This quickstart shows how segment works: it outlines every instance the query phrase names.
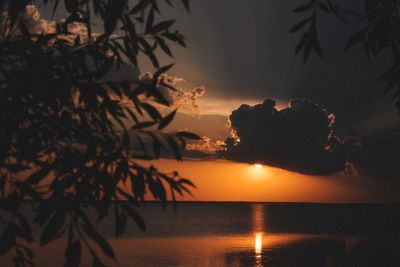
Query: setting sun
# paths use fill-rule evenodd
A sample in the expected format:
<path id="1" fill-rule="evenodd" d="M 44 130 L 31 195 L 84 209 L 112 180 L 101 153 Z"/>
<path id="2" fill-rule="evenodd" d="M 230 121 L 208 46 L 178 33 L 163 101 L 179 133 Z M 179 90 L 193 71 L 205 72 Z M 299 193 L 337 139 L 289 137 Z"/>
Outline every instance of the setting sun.
<path id="1" fill-rule="evenodd" d="M 259 164 L 254 164 L 254 167 L 257 169 L 262 169 L 263 167 L 263 165 Z"/>

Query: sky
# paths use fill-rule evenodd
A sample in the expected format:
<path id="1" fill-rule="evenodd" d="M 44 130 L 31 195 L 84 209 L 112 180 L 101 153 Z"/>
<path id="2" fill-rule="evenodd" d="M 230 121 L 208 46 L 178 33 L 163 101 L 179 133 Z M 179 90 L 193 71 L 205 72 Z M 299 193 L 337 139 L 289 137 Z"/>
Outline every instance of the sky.
<path id="1" fill-rule="evenodd" d="M 188 87 L 203 85 L 208 89 L 204 98 L 205 110 L 209 109 L 206 99 L 234 99 L 244 102 L 249 100 L 271 98 L 284 103 L 295 97 L 311 99 L 338 115 L 338 123 L 343 126 L 343 131 L 357 131 L 369 123 L 378 123 L 383 116 L 389 125 L 398 123 L 396 111 L 389 96 L 383 97 L 381 84 L 376 80 L 386 62 L 385 58 L 372 61 L 367 60 L 362 50 L 357 48 L 344 51 L 345 42 L 357 28 L 346 25 L 336 19 L 321 15 L 319 31 L 324 54 L 323 61 L 313 55 L 307 64 L 303 66 L 301 57 L 295 57 L 294 49 L 300 36 L 288 33 L 290 28 L 304 16 L 295 14 L 290 11 L 305 1 L 300 0 L 264 1 L 257 0 L 248 5 L 239 0 L 230 1 L 192 1 L 191 12 L 188 14 L 181 8 L 166 9 L 166 16 L 178 17 L 176 26 L 187 36 L 188 48 L 175 50 L 175 59 L 176 65 L 172 73 L 185 79 Z M 370 122 L 371 114 L 375 115 L 374 122 Z"/>
<path id="2" fill-rule="evenodd" d="M 325 166 L 320 176 L 303 175 L 305 168 L 293 167 L 286 162 L 282 164 L 270 157 L 260 173 L 254 172 L 254 165 L 234 162 L 246 161 L 254 154 L 259 155 L 253 148 L 268 143 L 266 133 L 258 123 L 244 123 L 253 120 L 264 121 L 264 115 L 255 112 L 251 115 L 243 115 L 242 124 L 252 132 L 248 139 L 261 140 L 259 144 L 250 143 L 250 149 L 242 148 L 241 157 L 233 156 L 226 162 L 211 161 L 189 162 L 178 166 L 167 160 L 163 165 L 182 169 L 200 185 L 199 199 L 212 200 L 289 201 L 322 202 L 366 202 L 399 201 L 397 194 L 388 188 L 397 188 L 398 173 L 399 123 L 398 112 L 391 100 L 391 95 L 383 95 L 383 85 L 376 79 L 383 71 L 390 58 L 383 56 L 372 61 L 367 59 L 362 49 L 356 47 L 345 51 L 345 43 L 358 28 L 326 16 L 320 16 L 319 32 L 324 56 L 322 60 L 313 54 L 307 64 L 303 64 L 301 57 L 295 57 L 294 49 L 300 36 L 288 33 L 290 28 L 303 17 L 290 12 L 304 1 L 269 1 L 257 0 L 248 5 L 239 0 L 226 1 L 192 1 L 190 14 L 179 8 L 167 11 L 169 16 L 178 18 L 176 26 L 187 36 L 188 49 L 176 49 L 172 74 L 186 79 L 182 86 L 189 90 L 200 85 L 205 86 L 207 92 L 199 100 L 198 116 L 183 114 L 177 117 L 174 125 L 176 129 L 188 129 L 205 136 L 211 137 L 212 141 L 224 140 L 232 128 L 221 124 L 242 104 L 254 105 L 260 104 L 266 99 L 275 99 L 277 111 L 288 106 L 289 99 L 298 98 L 311 100 L 328 114 L 334 114 L 334 131 L 342 143 L 355 135 L 362 144 L 362 160 L 354 160 L 357 169 L 350 174 L 340 171 L 330 173 Z M 282 144 L 286 141 L 275 137 L 268 142 Z M 313 124 L 308 113 L 300 120 Z M 320 153 L 309 157 L 314 160 L 326 156 Z M 210 182 L 218 181 L 216 186 L 207 186 L 204 181 Z M 222 192 L 232 192 L 230 196 L 221 196 Z M 222 184 L 231 184 L 228 191 Z M 288 153 L 296 153 L 289 148 Z M 187 166 L 194 171 L 187 171 Z"/>
<path id="3" fill-rule="evenodd" d="M 383 95 L 383 85 L 376 80 L 390 61 L 388 55 L 369 61 L 359 47 L 344 51 L 346 40 L 357 30 L 357 25 L 348 25 L 334 18 L 323 15 L 319 16 L 318 29 L 324 56 L 322 60 L 313 54 L 307 63 L 303 65 L 302 58 L 295 56 L 295 47 L 300 37 L 296 34 L 289 34 L 289 29 L 304 17 L 290 11 L 305 1 L 299 0 L 255 0 L 245 4 L 243 0 L 192 1 L 189 14 L 180 5 L 173 8 L 162 6 L 163 18 L 177 18 L 176 28 L 186 36 L 187 48 L 173 47 L 174 58 L 160 55 L 162 65 L 175 63 L 170 75 L 182 78 L 176 86 L 187 92 L 186 98 L 179 102 L 179 112 L 169 130 L 190 130 L 204 137 L 205 141 L 189 148 L 203 152 L 187 154 L 189 158 L 184 163 L 162 158 L 154 164 L 165 170 L 177 170 L 199 185 L 194 198 L 188 196 L 183 200 L 218 201 L 341 202 L 398 202 L 400 198 L 394 189 L 398 187 L 400 136 L 399 116 L 390 95 Z M 217 153 L 220 143 L 233 134 L 236 143 L 227 149 L 226 153 Z M 149 62 L 142 58 L 141 72 L 154 71 Z M 42 9 L 45 17 L 52 9 Z M 202 89 L 201 93 L 193 95 L 197 87 Z M 262 164 L 261 168 L 256 167 L 255 163 Z"/>

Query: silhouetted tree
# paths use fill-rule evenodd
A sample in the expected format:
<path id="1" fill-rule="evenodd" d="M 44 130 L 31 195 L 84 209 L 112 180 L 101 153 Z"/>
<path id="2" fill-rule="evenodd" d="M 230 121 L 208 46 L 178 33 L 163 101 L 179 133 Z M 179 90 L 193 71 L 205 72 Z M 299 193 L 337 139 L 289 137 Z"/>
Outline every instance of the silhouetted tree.
<path id="1" fill-rule="evenodd" d="M 175 90 L 166 80 L 166 73 L 172 65 L 161 67 L 155 51 L 159 50 L 172 57 L 169 43 L 185 46 L 183 35 L 172 29 L 175 20 L 159 21 L 160 1 L 172 6 L 172 1 L 138 0 L 52 0 L 33 1 L 34 4 L 52 5 L 53 14 L 60 8 L 66 9 L 67 15 L 65 19 L 54 21 L 40 19 L 35 6 L 28 0 L 2 0 L 0 4 L 0 123 L 0 193 L 2 198 L 0 219 L 2 227 L 0 242 L 0 256 L 8 252 L 15 253 L 14 266 L 33 266 L 33 253 L 30 245 L 33 240 L 31 225 L 21 210 L 22 202 L 31 201 L 35 216 L 34 221 L 41 226 L 40 246 L 45 245 L 63 235 L 67 236 L 68 243 L 65 253 L 65 266 L 79 266 L 81 247 L 85 245 L 93 257 L 93 266 L 104 266 L 104 256 L 116 259 L 113 249 L 104 237 L 98 233 L 92 221 L 86 214 L 87 207 L 96 210 L 98 222 L 104 219 L 112 206 L 115 214 L 115 236 L 122 235 L 129 217 L 144 231 L 145 225 L 135 208 L 143 202 L 146 194 L 150 194 L 165 207 L 168 193 L 175 201 L 175 193 L 182 194 L 195 185 L 175 173 L 169 174 L 158 171 L 154 166 L 144 167 L 136 159 L 158 158 L 162 149 L 172 152 L 177 159 L 181 158 L 180 149 L 184 147 L 187 139 L 199 139 L 196 135 L 186 132 L 164 133 L 160 131 L 174 119 L 175 111 L 163 116 L 157 107 L 170 105 L 159 89 L 159 85 Z M 132 80 L 107 81 L 103 78 L 113 68 L 118 68 L 127 61 L 139 69 L 138 57 L 141 53 L 147 56 L 157 70 L 151 80 L 139 80 L 132 72 Z M 144 145 L 139 152 L 131 149 L 133 142 L 144 144 L 144 138 L 151 139 L 152 152 Z M 189 0 L 181 0 L 185 7 L 189 9 Z M 102 23 L 94 29 L 93 20 Z"/>
<path id="2" fill-rule="evenodd" d="M 358 32 L 351 36 L 346 45 L 346 49 L 357 45 L 362 46 L 369 60 L 377 57 L 382 54 L 387 53 L 391 54 L 392 63 L 378 78 L 386 84 L 385 92 L 394 91 L 393 99 L 395 99 L 397 108 L 400 110 L 400 20 L 399 11 L 400 3 L 396 0 L 366 0 L 362 1 L 342 0 L 309 0 L 303 5 L 299 6 L 292 11 L 295 13 L 303 13 L 308 15 L 290 29 L 290 33 L 294 33 L 300 31 L 304 31 L 296 47 L 296 54 L 302 53 L 304 62 L 306 62 L 312 50 L 321 58 L 323 54 L 318 37 L 317 23 L 321 13 L 332 15 L 347 24 L 352 23 L 356 23 L 360 27 Z"/>

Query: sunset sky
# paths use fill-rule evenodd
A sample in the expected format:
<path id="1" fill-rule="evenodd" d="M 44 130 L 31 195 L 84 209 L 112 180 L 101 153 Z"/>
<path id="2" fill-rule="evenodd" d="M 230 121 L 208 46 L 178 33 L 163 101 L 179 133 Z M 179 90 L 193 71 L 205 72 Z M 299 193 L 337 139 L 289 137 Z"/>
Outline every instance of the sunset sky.
<path id="1" fill-rule="evenodd" d="M 400 144 L 399 139 L 400 127 L 398 114 L 390 95 L 383 95 L 383 86 L 376 79 L 389 61 L 384 57 L 369 61 L 358 47 L 344 51 L 344 44 L 355 30 L 336 19 L 322 16 L 320 22 L 320 37 L 324 55 L 322 60 L 313 55 L 307 64 L 303 65 L 301 57 L 295 57 L 295 46 L 300 36 L 288 33 L 289 29 L 302 18 L 290 12 L 294 8 L 305 1 L 289 0 L 274 1 L 256 0 L 245 6 L 242 0 L 222 1 L 203 0 L 191 2 L 191 10 L 189 14 L 181 7 L 171 9 L 166 7 L 163 17 L 168 18 L 177 18 L 176 26 L 187 38 L 187 48 L 174 48 L 175 58 L 161 57 L 161 62 L 165 64 L 176 63 L 170 74 L 178 78 L 176 86 L 187 94 L 174 100 L 179 112 L 169 130 L 190 130 L 205 138 L 205 142 L 191 147 L 192 151 L 187 161 L 179 162 L 168 159 L 161 159 L 152 163 L 164 171 L 177 170 L 198 185 L 193 197 L 185 196 L 184 200 L 215 201 L 347 202 L 398 202 L 400 198 L 396 191 L 399 185 L 398 173 Z M 292 109 L 288 106 L 290 99 L 305 99 L 297 103 L 300 107 L 308 106 L 335 122 L 333 129 L 340 145 L 351 142 L 359 149 L 356 156 L 346 144 L 347 154 L 343 159 L 329 153 L 311 154 L 304 157 L 321 160 L 323 166 L 302 166 L 309 163 L 292 162 L 287 147 L 299 154 L 294 146 L 284 141 L 301 136 L 295 129 L 310 129 L 301 125 L 294 129 L 284 123 L 288 119 L 304 118 L 304 124 L 314 128 L 314 117 L 305 113 L 298 117 L 293 103 Z M 279 145 L 283 151 L 275 147 L 274 155 L 253 148 L 242 141 L 241 155 L 233 154 L 228 157 L 221 157 L 216 151 L 223 140 L 231 135 L 232 128 L 227 122 L 233 110 L 237 110 L 243 104 L 249 104 L 248 111 L 237 111 L 236 130 L 247 131 L 245 139 L 267 146 Z M 289 139 L 276 139 L 279 135 L 266 136 L 272 126 L 263 116 L 267 106 L 251 107 L 263 103 L 265 99 L 274 99 L 277 115 L 272 119 L 280 123 L 279 130 L 285 129 Z M 336 167 L 336 159 L 342 167 L 350 155 L 355 163 L 350 174 Z M 144 57 L 141 73 L 154 71 Z M 307 154 L 308 140 L 296 146 Z M 50 13 L 50 8 L 41 10 L 45 17 Z M 258 168 L 253 164 L 259 161 L 265 164 Z M 283 113 L 289 110 L 291 113 L 282 119 Z M 267 166 L 273 161 L 275 167 Z M 193 149 L 202 152 L 196 154 Z"/>
<path id="2" fill-rule="evenodd" d="M 363 164 L 373 167 L 353 175 L 340 172 L 322 176 L 311 176 L 267 166 L 257 169 L 254 165 L 216 159 L 208 160 L 204 159 L 179 163 L 169 160 L 162 160 L 156 165 L 170 170 L 176 169 L 194 181 L 199 186 L 195 193 L 195 200 L 342 202 L 372 202 L 399 201 L 400 197 L 396 192 L 398 178 L 396 166 L 398 161 L 399 135 L 399 122 L 398 115 L 390 96 L 382 94 L 382 85 L 374 78 L 380 74 L 387 59 L 383 58 L 373 61 L 367 60 L 362 49 L 355 48 L 344 52 L 344 44 L 355 30 L 339 21 L 328 17 L 321 17 L 320 39 L 324 50 L 324 60 L 313 55 L 307 64 L 303 66 L 301 58 L 294 56 L 294 48 L 300 36 L 288 34 L 289 29 L 301 18 L 290 11 L 303 1 L 255 1 L 250 5 L 243 5 L 241 0 L 227 2 L 221 1 L 193 1 L 190 15 L 179 9 L 171 10 L 171 17 L 179 17 L 177 26 L 187 35 L 188 49 L 177 49 L 172 74 L 185 79 L 180 85 L 187 90 L 204 85 L 207 93 L 198 100 L 199 108 L 193 111 L 192 116 L 181 114 L 177 117 L 174 125 L 176 129 L 185 128 L 211 138 L 211 143 L 229 136 L 231 128 L 226 126 L 227 117 L 242 104 L 259 105 L 267 98 L 274 99 L 278 110 L 285 108 L 291 98 L 302 98 L 311 100 L 335 115 L 334 131 L 342 139 L 348 136 L 360 137 L 367 152 L 368 156 Z M 255 134 L 255 138 L 264 138 Z"/>

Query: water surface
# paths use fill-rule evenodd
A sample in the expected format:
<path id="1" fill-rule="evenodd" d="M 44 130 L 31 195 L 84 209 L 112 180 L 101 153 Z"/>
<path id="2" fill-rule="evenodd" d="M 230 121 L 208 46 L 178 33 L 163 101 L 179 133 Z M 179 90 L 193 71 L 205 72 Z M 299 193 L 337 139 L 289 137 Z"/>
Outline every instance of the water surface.
<path id="1" fill-rule="evenodd" d="M 132 223 L 128 224 L 125 235 L 116 241 L 113 237 L 114 227 L 111 218 L 99 225 L 101 232 L 109 238 L 116 251 L 119 267 L 191 266 L 252 266 L 256 267 L 267 266 L 400 266 L 400 205 L 374 205 L 296 204 L 210 203 L 178 203 L 176 212 L 170 205 L 165 211 L 157 203 L 148 203 L 142 210 L 142 214 L 147 224 L 147 232 L 142 232 Z M 66 240 L 59 240 L 35 251 L 35 260 L 38 266 L 62 266 Z M 89 253 L 84 251 L 82 258 L 82 266 L 92 266 Z M 0 266 L 8 266 L 11 261 L 0 257 Z"/>

